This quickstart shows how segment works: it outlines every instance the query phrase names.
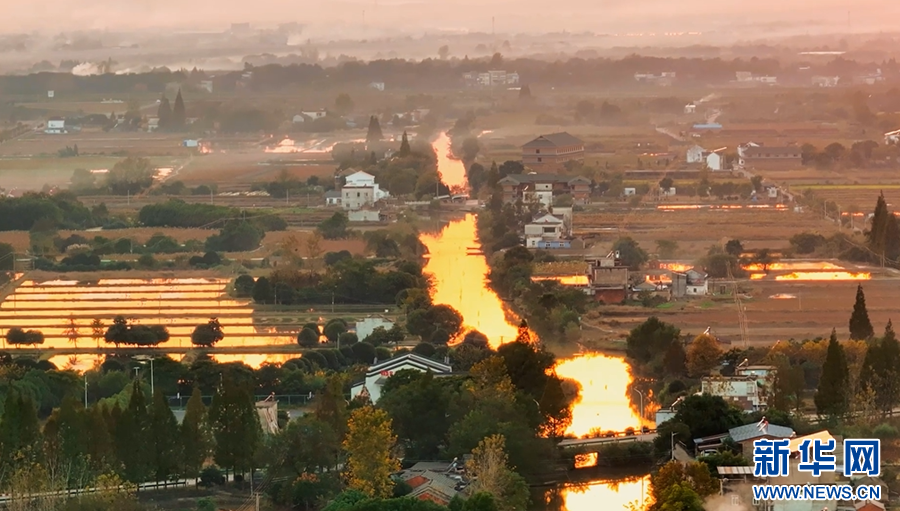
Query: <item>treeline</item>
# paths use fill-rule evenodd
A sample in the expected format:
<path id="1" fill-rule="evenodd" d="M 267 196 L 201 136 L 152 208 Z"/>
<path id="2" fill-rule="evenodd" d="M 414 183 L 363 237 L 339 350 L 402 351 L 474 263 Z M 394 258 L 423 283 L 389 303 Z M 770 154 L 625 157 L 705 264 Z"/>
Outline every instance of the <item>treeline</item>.
<path id="1" fill-rule="evenodd" d="M 780 81 L 790 81 L 793 76 L 799 76 L 795 65 L 772 59 L 740 59 L 664 58 L 633 55 L 620 59 L 598 58 L 573 58 L 549 61 L 530 58 L 506 59 L 496 53 L 493 58 L 440 60 L 428 59 L 418 62 L 398 59 L 367 62 L 351 61 L 327 68 L 316 64 L 268 65 L 252 67 L 250 79 L 242 79 L 243 71 L 220 73 L 212 79 L 216 91 L 227 92 L 234 91 L 239 81 L 255 91 L 270 91 L 309 86 L 324 88 L 357 84 L 363 86 L 391 75 L 395 88 L 455 88 L 463 85 L 462 74 L 468 72 L 486 72 L 492 69 L 515 69 L 526 83 L 558 87 L 601 86 L 635 86 L 634 73 L 676 72 L 679 83 L 689 85 L 732 82 L 739 70 L 761 75 L 779 76 Z M 139 88 L 151 92 L 163 94 L 168 83 L 188 81 L 187 73 L 162 71 L 137 74 L 107 74 L 77 77 L 67 73 L 41 73 L 0 77 L 0 88 L 10 94 L 29 95 L 38 90 L 56 90 L 62 93 L 128 93 Z M 839 57 L 825 64 L 812 64 L 808 73 L 842 77 L 842 81 L 852 81 L 855 74 L 874 67 Z M 886 76 L 895 76 L 899 65 L 892 60 L 877 65 Z"/>
<path id="2" fill-rule="evenodd" d="M 44 229 L 84 229 L 101 226 L 108 215 L 105 206 L 101 205 L 90 209 L 83 205 L 73 194 L 66 192 L 60 192 L 52 195 L 43 193 L 28 193 L 19 198 L 5 197 L 0 197 L 0 231 L 22 230 L 26 231 L 38 227 Z"/>
<path id="3" fill-rule="evenodd" d="M 169 227 L 192 228 L 221 226 L 225 221 L 245 219 L 266 231 L 281 231 L 287 228 L 286 222 L 280 216 L 265 213 L 251 212 L 244 211 L 229 207 L 206 204 L 188 203 L 178 199 L 171 199 L 167 202 L 147 205 L 141 208 L 138 215 L 139 224 L 149 227 Z"/>

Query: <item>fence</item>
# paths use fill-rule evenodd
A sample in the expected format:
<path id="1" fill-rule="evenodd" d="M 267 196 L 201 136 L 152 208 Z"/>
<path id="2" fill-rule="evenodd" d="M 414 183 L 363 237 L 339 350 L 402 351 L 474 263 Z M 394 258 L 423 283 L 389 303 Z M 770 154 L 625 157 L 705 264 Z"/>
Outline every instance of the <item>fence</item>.
<path id="1" fill-rule="evenodd" d="M 99 492 L 118 491 L 124 491 L 130 488 L 134 488 L 137 492 L 164 489 L 185 488 L 189 485 L 193 486 L 197 484 L 197 480 L 193 479 L 181 479 L 172 481 L 159 481 L 142 483 L 134 485 L 122 485 L 117 487 L 101 488 L 69 489 L 56 491 L 14 496 L 7 494 L 0 494 L 0 505 L 7 506 L 12 502 L 16 500 L 32 500 L 40 498 L 69 498 L 74 496 L 90 494 Z"/>
<path id="2" fill-rule="evenodd" d="M 314 394 L 311 392 L 307 394 L 289 395 L 285 394 L 274 396 L 275 401 L 280 405 L 290 407 L 303 406 L 307 404 L 314 398 Z M 172 396 L 167 396 L 168 401 L 170 408 L 185 408 L 191 395 L 183 395 L 179 394 Z M 213 397 L 212 395 L 200 396 L 203 402 L 207 407 L 211 404 Z M 255 402 L 263 401 L 270 398 L 270 395 L 254 395 Z"/>

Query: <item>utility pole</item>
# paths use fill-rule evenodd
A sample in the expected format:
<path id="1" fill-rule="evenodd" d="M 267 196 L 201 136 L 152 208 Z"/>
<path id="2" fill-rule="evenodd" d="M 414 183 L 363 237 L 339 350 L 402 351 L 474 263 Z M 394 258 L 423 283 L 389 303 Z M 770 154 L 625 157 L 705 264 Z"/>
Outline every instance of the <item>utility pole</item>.
<path id="1" fill-rule="evenodd" d="M 331 302 L 332 309 L 331 311 L 333 315 L 335 311 L 335 299 L 334 292 L 332 292 L 332 300 Z"/>
<path id="2" fill-rule="evenodd" d="M 87 372 L 85 372 L 84 375 L 84 405 L 85 409 L 87 408 L 88 404 L 88 387 L 87 376 Z"/>

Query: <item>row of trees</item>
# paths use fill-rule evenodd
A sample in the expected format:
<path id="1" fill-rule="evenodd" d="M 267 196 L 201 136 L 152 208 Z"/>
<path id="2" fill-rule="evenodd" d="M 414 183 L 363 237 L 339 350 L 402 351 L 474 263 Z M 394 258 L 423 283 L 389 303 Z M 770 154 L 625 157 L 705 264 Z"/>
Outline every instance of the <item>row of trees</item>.
<path id="1" fill-rule="evenodd" d="M 252 455 L 261 441 L 260 427 L 250 392 L 230 380 L 223 380 L 208 411 L 202 401 L 199 389 L 195 390 L 188 403 L 184 419 L 180 426 L 161 391 L 157 391 L 148 404 L 142 383 L 137 381 L 115 398 L 86 408 L 72 396 L 66 397 L 41 428 L 34 403 L 15 387 L 8 390 L 0 423 L 0 469 L 9 474 L 38 463 L 50 472 L 66 474 L 66 487 L 86 487 L 105 474 L 115 474 L 125 480 L 137 483 L 149 480 L 163 481 L 178 477 L 198 477 L 210 454 L 219 465 L 236 470 L 247 470 L 253 466 Z"/>

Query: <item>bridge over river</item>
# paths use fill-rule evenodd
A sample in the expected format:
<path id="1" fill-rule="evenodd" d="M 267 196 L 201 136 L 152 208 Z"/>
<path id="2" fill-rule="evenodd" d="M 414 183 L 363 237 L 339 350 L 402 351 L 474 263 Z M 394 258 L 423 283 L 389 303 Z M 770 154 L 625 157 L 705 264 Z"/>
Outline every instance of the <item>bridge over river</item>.
<path id="1" fill-rule="evenodd" d="M 626 434 L 628 433 L 617 433 L 614 435 L 592 438 L 564 439 L 557 445 L 564 449 L 574 449 L 599 446 L 607 444 L 616 443 L 651 442 L 655 440 L 658 436 L 656 430 L 650 430 L 644 433 Z"/>

